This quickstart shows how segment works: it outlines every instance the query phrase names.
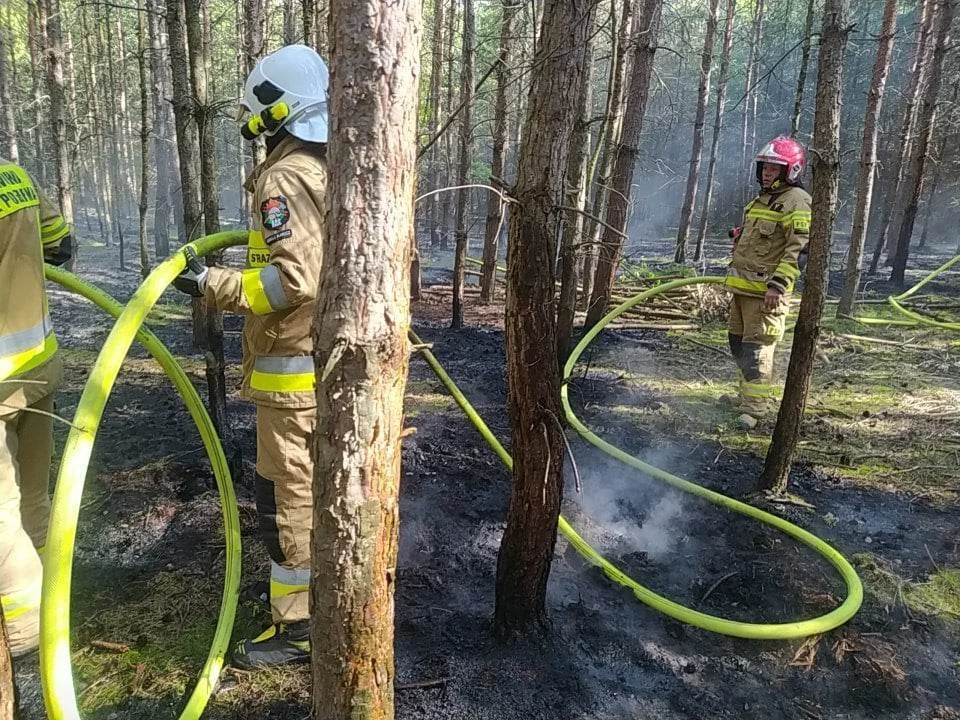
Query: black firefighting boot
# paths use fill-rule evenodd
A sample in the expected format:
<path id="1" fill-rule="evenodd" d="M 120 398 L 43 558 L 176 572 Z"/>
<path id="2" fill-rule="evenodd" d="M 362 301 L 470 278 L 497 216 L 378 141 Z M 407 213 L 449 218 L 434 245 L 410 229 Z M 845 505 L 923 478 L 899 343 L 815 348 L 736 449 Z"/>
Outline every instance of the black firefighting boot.
<path id="1" fill-rule="evenodd" d="M 232 654 L 232 665 L 238 669 L 249 670 L 310 662 L 309 621 L 302 621 L 290 624 L 276 623 L 255 639 L 239 641 Z"/>

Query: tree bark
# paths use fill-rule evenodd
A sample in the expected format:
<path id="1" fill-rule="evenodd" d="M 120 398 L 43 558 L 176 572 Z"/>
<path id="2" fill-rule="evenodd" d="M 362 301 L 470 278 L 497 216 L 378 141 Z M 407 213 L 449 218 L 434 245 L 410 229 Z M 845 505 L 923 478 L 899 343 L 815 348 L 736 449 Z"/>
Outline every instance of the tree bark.
<path id="1" fill-rule="evenodd" d="M 475 21 L 473 0 L 463 0 L 464 18 L 462 44 L 461 89 L 460 101 L 463 108 L 460 114 L 459 155 L 457 185 L 466 185 L 469 181 L 471 158 L 472 121 L 474 94 Z M 468 241 L 467 202 L 471 191 L 467 189 L 458 190 L 455 212 L 456 219 L 452 301 L 452 317 L 451 328 L 456 329 L 462 328 L 464 323 L 463 298 L 464 278 L 464 270 Z"/>
<path id="2" fill-rule="evenodd" d="M 679 223 L 674 260 L 678 264 L 686 261 L 686 247 L 689 236 L 693 210 L 697 193 L 704 136 L 704 126 L 709 95 L 713 61 L 713 56 L 720 0 L 710 0 L 707 13 L 706 29 L 700 67 L 697 103 L 694 125 L 692 146 L 688 174 Z"/>
<path id="3" fill-rule="evenodd" d="M 184 223 L 188 240 L 194 240 L 201 235 L 202 213 L 200 175 L 200 144 L 193 99 L 187 51 L 186 29 L 184 23 L 184 9 L 183 0 L 166 0 L 166 15 L 171 71 L 172 95 L 181 181 Z"/>
<path id="4" fill-rule="evenodd" d="M 571 144 L 566 174 L 564 204 L 566 208 L 562 217 L 562 236 L 560 250 L 560 284 L 557 315 L 557 351 L 558 367 L 562 370 L 569 351 L 575 316 L 578 288 L 578 270 L 581 258 L 580 241 L 585 224 L 584 212 L 588 197 L 588 167 L 590 143 L 590 113 L 592 106 L 592 83 L 593 43 L 589 38 L 586 53 L 587 63 L 577 98 L 576 108 L 577 118 Z"/>
<path id="5" fill-rule="evenodd" d="M 444 44 L 445 0 L 434 0 L 433 27 L 431 50 L 430 96 L 430 117 L 428 125 L 429 137 L 434 138 L 439 131 L 441 120 L 446 112 L 444 104 L 445 95 L 443 81 L 444 55 Z M 440 159 L 441 142 L 435 142 L 430 149 L 428 159 L 428 186 L 432 191 L 440 188 L 442 177 Z M 427 210 L 431 247 L 439 245 L 438 229 L 439 221 L 440 194 L 436 194 L 427 199 Z"/>
<path id="6" fill-rule="evenodd" d="M 868 272 L 872 274 L 876 272 L 881 254 L 887 246 L 891 228 L 898 228 L 901 220 L 893 213 L 893 207 L 902 190 L 902 186 L 910 151 L 910 146 L 913 139 L 919 101 L 925 80 L 928 64 L 928 58 L 932 56 L 930 41 L 936 0 L 922 0 L 916 36 L 915 51 L 901 111 L 903 118 L 900 131 L 894 177 L 885 196 L 884 210 L 879 231 L 874 248 L 871 264 Z"/>
<path id="7" fill-rule="evenodd" d="M 794 109 L 792 116 L 790 136 L 795 138 L 799 131 L 800 124 L 812 42 L 812 34 L 816 0 L 807 0 L 807 7 L 804 31 L 804 40 L 796 88 Z"/>
<path id="8" fill-rule="evenodd" d="M 813 171 L 812 198 L 813 217 L 810 234 L 810 248 L 804 290 L 797 322 L 783 398 L 760 482 L 760 488 L 782 493 L 786 491 L 791 463 L 799 438 L 820 330 L 820 323 L 829 283 L 830 250 L 837 204 L 840 158 L 840 130 L 842 91 L 843 59 L 849 33 L 850 0 L 825 0 L 820 44 L 813 139 L 811 153 Z"/>
<path id="9" fill-rule="evenodd" d="M 497 75 L 497 92 L 494 110 L 494 124 L 490 182 L 495 186 L 503 186 L 505 181 L 506 158 L 509 151 L 508 111 L 508 93 L 512 82 L 516 40 L 517 14 L 518 6 L 511 0 L 502 0 L 502 14 Z M 480 301 L 487 304 L 494 299 L 496 262 L 499 250 L 499 238 L 506 208 L 501 196 L 490 193 L 487 200 L 487 213 L 484 237 L 483 258 L 480 285 Z"/>
<path id="10" fill-rule="evenodd" d="M 249 75 L 256 64 L 266 53 L 266 19 L 265 4 L 267 0 L 243 0 L 243 21 L 245 33 L 244 42 L 244 78 Z M 266 154 L 263 144 L 259 142 L 251 144 L 252 165 L 257 166 L 265 160 Z"/>
<path id="11" fill-rule="evenodd" d="M 32 96 L 32 117 L 34 121 L 30 123 L 32 137 L 29 144 L 32 148 L 33 173 L 43 187 L 48 186 L 47 175 L 47 168 L 45 160 L 46 141 L 43 126 L 46 114 L 43 110 L 43 100 L 42 85 L 44 72 L 43 49 L 45 45 L 45 22 L 43 18 L 43 7 L 40 0 L 27 0 L 27 45 L 30 57 L 30 69 Z"/>
<path id="12" fill-rule="evenodd" d="M 584 73 L 586 44 L 598 0 L 546 0 L 540 39 L 534 59 L 528 109 L 524 125 L 514 194 L 518 202 L 510 214 L 505 331 L 513 458 L 513 489 L 497 565 L 495 630 L 501 637 L 531 628 L 544 617 L 546 587 L 556 535 L 563 483 L 564 443 L 560 427 L 559 374 L 556 362 L 556 321 L 553 301 L 555 244 L 570 141 L 576 119 L 576 109 L 564 99 L 570 88 L 579 88 Z"/>
<path id="13" fill-rule="evenodd" d="M 897 0 L 886 0 L 876 56 L 867 98 L 857 186 L 857 197 L 844 275 L 844 285 L 836 315 L 851 315 L 861 274 L 860 266 L 871 208 L 875 176 L 879 123 L 895 35 L 898 4 Z"/>
<path id="14" fill-rule="evenodd" d="M 67 130 L 68 106 L 64 78 L 64 59 L 61 5 L 59 0 L 45 0 L 46 38 L 47 43 L 45 48 L 47 75 L 47 86 L 50 99 L 50 115 L 51 141 L 53 145 L 58 205 L 65 220 L 69 223 L 73 223 L 73 194 Z"/>
<path id="15" fill-rule="evenodd" d="M 18 136 L 13 104 L 11 99 L 10 86 L 6 66 L 9 54 L 7 40 L 8 26 L 0 24 L 0 153 L 14 163 L 19 163 Z"/>
<path id="16" fill-rule="evenodd" d="M 445 106 L 448 111 L 452 110 L 453 104 L 455 79 L 454 64 L 454 41 L 458 16 L 457 9 L 458 3 L 451 1 L 450 11 L 447 15 L 447 24 L 445 36 L 446 42 L 445 56 L 446 60 Z M 442 193 L 440 197 L 440 251 L 447 251 L 449 244 L 449 237 L 448 233 L 452 193 Z M 453 127 L 452 125 L 442 139 L 444 151 L 444 169 L 445 185 L 452 186 L 455 182 L 453 162 Z"/>
<path id="17" fill-rule="evenodd" d="M 173 200 L 176 195 L 174 189 L 179 183 L 178 170 L 173 160 L 173 129 L 172 108 L 168 100 L 170 66 L 165 39 L 165 32 L 162 21 L 160 0 L 148 0 L 148 7 L 152 8 L 147 18 L 150 41 L 151 98 L 153 109 L 153 147 L 156 170 L 153 231 L 155 255 L 159 259 L 170 255 L 170 222 L 174 213 Z"/>
<path id="18" fill-rule="evenodd" d="M 942 81 L 943 62 L 949 40 L 949 33 L 954 14 L 956 0 L 938 0 L 933 56 L 929 75 L 918 112 L 916 139 L 911 149 L 910 161 L 905 177 L 904 190 L 897 204 L 898 213 L 902 218 L 899 228 L 891 278 L 896 287 L 903 289 L 905 282 L 905 274 L 919 201 L 923 191 L 926 161 L 934 128 L 934 122 L 937 110 L 937 101 Z"/>
<path id="19" fill-rule="evenodd" d="M 18 711 L 12 659 L 9 648 L 8 637 L 5 621 L 0 612 L 0 720 L 15 720 Z"/>
<path id="20" fill-rule="evenodd" d="M 740 167 L 745 171 L 749 170 L 751 156 L 748 152 L 748 140 L 750 132 L 749 126 L 751 101 L 754 95 L 754 81 L 758 54 L 762 31 L 762 24 L 764 0 L 754 0 L 754 19 L 749 42 L 743 100 L 744 104 L 741 133 Z"/>
<path id="21" fill-rule="evenodd" d="M 295 0 L 283 0 L 283 41 L 284 45 L 295 44 L 298 40 L 297 34 L 296 11 L 296 7 Z"/>
<path id="22" fill-rule="evenodd" d="M 141 266 L 141 277 L 146 278 L 151 269 L 148 249 L 147 230 L 147 218 L 149 198 L 150 170 L 150 155 L 151 117 L 152 110 L 150 90 L 152 86 L 147 67 L 148 42 L 146 25 L 147 5 L 145 0 L 143 11 L 138 13 L 138 72 L 140 84 L 140 183 L 138 199 L 138 232 Z"/>
<path id="23" fill-rule="evenodd" d="M 603 229 L 591 299 L 585 326 L 590 327 L 600 320 L 606 312 L 622 250 L 628 222 L 628 205 L 630 200 L 633 175 L 637 160 L 659 33 L 662 4 L 662 0 L 645 0 L 638 16 L 639 26 L 634 53 L 634 59 L 627 99 L 622 136 L 617 146 L 613 173 L 610 182 L 605 219 L 606 225 Z"/>
<path id="24" fill-rule="evenodd" d="M 588 171 L 589 182 L 588 191 L 594 193 L 590 213 L 599 219 L 604 214 L 608 193 L 608 185 L 618 144 L 621 136 L 625 101 L 624 87 L 630 67 L 631 54 L 627 48 L 634 36 L 636 7 L 633 0 L 624 0 L 618 28 L 617 3 L 610 3 L 610 15 L 611 53 L 608 74 L 607 95 L 604 118 Z M 584 224 L 589 230 L 584 232 L 582 286 L 579 309 L 588 310 L 592 291 L 602 225 L 589 220 Z"/>
<path id="25" fill-rule="evenodd" d="M 313 717 L 317 720 L 391 720 L 394 716 L 394 614 L 403 402 L 409 355 L 409 259 L 413 237 L 420 14 L 419 0 L 332 0 L 332 52 L 330 100 L 332 125 L 329 147 L 330 224 L 314 329 L 319 427 L 315 437 L 315 483 L 312 576 Z"/>
<path id="26" fill-rule="evenodd" d="M 709 158 L 705 190 L 694 256 L 694 261 L 698 262 L 702 260 L 713 194 L 718 152 L 722 130 L 732 48 L 736 0 L 728 0 L 726 13 L 721 62 L 719 71 L 713 133 Z"/>

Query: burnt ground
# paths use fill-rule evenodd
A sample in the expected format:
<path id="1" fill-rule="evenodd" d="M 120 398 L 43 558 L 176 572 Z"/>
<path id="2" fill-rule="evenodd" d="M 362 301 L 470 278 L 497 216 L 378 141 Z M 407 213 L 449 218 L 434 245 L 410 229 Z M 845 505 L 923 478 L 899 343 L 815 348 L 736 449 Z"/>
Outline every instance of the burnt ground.
<path id="1" fill-rule="evenodd" d="M 549 626 L 540 634 L 501 645 L 490 634 L 497 549 L 509 500 L 510 478 L 422 360 L 413 357 L 407 391 L 407 423 L 418 431 L 404 441 L 400 552 L 396 599 L 397 717 L 413 719 L 656 718 L 939 719 L 960 717 L 958 619 L 960 615 L 960 513 L 957 491 L 960 474 L 960 350 L 942 333 L 829 324 L 791 490 L 815 507 L 777 506 L 775 510 L 827 540 L 855 562 L 867 588 L 865 606 L 847 626 L 807 642 L 754 642 L 720 636 L 675 622 L 637 602 L 558 539 L 548 593 Z M 176 716 L 205 654 L 218 609 L 224 547 L 215 488 L 196 430 L 159 368 L 135 347 L 114 391 L 94 451 L 78 533 L 72 618 L 75 673 L 83 717 L 133 720 Z M 696 609 L 742 620 L 783 622 L 825 613 L 843 596 L 842 583 L 826 562 L 774 531 L 673 491 L 620 465 L 571 436 L 583 491 L 568 486 L 563 513 L 587 539 L 643 585 Z M 602 436 L 659 466 L 738 498 L 750 498 L 765 455 L 766 436 L 736 431 L 720 399 L 732 378 L 720 324 L 707 324 L 697 338 L 658 331 L 605 332 L 591 349 L 571 385 L 571 398 L 580 416 Z M 447 330 L 447 297 L 435 288 L 415 308 L 415 327 L 500 438 L 509 441 L 500 310 L 469 303 L 466 330 Z M 308 718 L 308 670 L 250 674 L 227 670 L 205 718 Z M 71 418 L 94 357 L 112 323 L 85 302 L 53 288 L 50 304 L 66 359 L 67 379 L 57 404 L 60 414 Z M 244 528 L 244 584 L 266 576 L 265 552 L 257 539 L 252 491 L 254 444 L 252 407 L 237 400 L 240 321 L 226 317 L 231 419 L 244 460 L 237 484 Z M 189 306 L 169 290 L 151 323 L 203 392 L 202 360 L 189 347 Z M 115 249 L 85 246 L 80 274 L 124 300 L 140 281 L 135 271 L 117 273 Z M 18 669 L 26 719 L 43 718 L 34 669 L 22 662 Z M 266 618 L 256 600 L 242 601 L 235 638 L 260 627 Z M 425 253 L 426 281 L 444 283 L 446 257 Z M 957 296 L 955 274 L 931 291 Z M 878 345 L 849 338 L 854 334 L 885 338 L 901 345 Z M 946 252 L 920 262 L 934 267 Z"/>

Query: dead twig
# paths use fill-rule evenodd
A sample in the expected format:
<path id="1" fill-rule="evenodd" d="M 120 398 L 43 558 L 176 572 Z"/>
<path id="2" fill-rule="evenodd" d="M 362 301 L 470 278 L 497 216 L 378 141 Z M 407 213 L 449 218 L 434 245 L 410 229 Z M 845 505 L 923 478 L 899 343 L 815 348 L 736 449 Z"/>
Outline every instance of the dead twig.
<path id="1" fill-rule="evenodd" d="M 581 476 L 571 447 L 568 441 L 563 427 L 558 417 L 550 410 L 546 408 L 546 411 L 553 419 L 557 425 L 564 443 L 569 459 L 570 459 L 575 479 L 575 489 L 578 494 L 582 494 L 582 487 Z"/>
<path id="2" fill-rule="evenodd" d="M 119 654 L 124 654 L 130 650 L 130 646 L 126 644 L 100 640 L 94 640 L 90 642 L 90 646 L 102 650 Z"/>
<path id="3" fill-rule="evenodd" d="M 807 638 L 798 649 L 790 663 L 791 667 L 799 667 L 807 670 L 811 670 L 815 664 L 822 635 L 817 634 Z"/>
<path id="4" fill-rule="evenodd" d="M 410 683 L 399 684 L 395 685 L 395 690 L 400 691 L 416 689 L 426 689 L 444 686 L 450 682 L 451 677 L 444 677 L 433 680 L 429 680 Z"/>
<path id="5" fill-rule="evenodd" d="M 726 580 L 738 574 L 738 572 L 734 571 L 723 576 L 710 586 L 700 599 L 700 604 L 704 603 L 709 596 Z"/>

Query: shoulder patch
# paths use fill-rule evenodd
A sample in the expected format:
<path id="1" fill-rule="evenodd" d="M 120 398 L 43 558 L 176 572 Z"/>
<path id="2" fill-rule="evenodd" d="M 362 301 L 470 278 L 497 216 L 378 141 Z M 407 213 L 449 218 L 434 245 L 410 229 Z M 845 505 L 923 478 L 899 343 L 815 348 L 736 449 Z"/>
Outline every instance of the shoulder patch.
<path id="1" fill-rule="evenodd" d="M 287 199 L 284 195 L 270 197 L 262 203 L 260 207 L 261 219 L 263 227 L 270 230 L 276 230 L 284 226 L 289 220 L 291 216 L 290 210 L 288 206 Z"/>

